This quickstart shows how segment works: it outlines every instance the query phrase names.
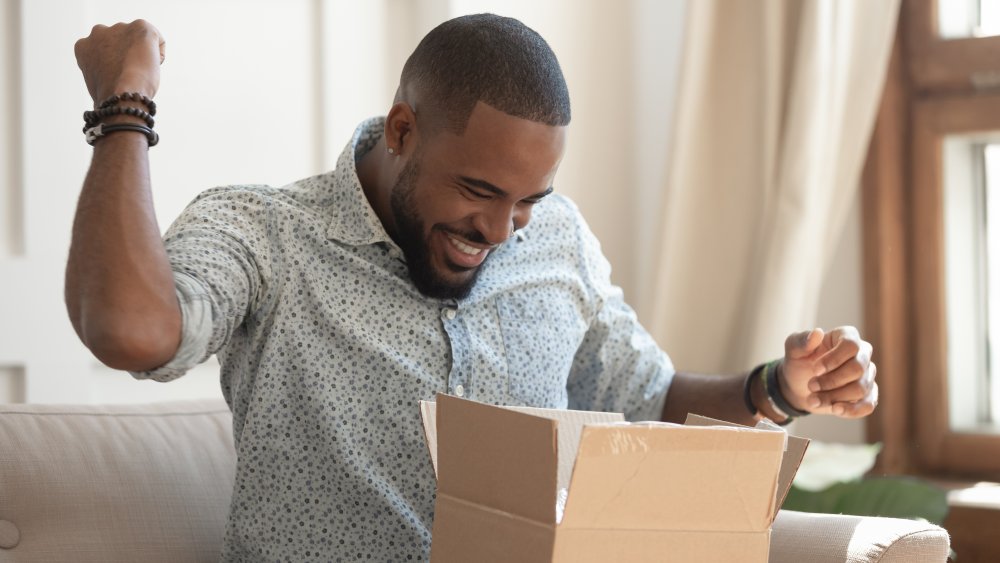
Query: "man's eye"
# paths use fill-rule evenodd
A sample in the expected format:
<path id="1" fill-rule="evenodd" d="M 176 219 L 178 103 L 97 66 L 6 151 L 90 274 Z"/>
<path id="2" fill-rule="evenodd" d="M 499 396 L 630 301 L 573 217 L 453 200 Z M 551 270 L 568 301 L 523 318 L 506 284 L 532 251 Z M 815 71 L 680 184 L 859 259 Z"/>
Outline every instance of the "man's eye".
<path id="1" fill-rule="evenodd" d="M 474 199 L 488 199 L 490 196 L 490 194 L 479 192 L 470 188 L 466 188 L 467 193 L 471 195 Z"/>

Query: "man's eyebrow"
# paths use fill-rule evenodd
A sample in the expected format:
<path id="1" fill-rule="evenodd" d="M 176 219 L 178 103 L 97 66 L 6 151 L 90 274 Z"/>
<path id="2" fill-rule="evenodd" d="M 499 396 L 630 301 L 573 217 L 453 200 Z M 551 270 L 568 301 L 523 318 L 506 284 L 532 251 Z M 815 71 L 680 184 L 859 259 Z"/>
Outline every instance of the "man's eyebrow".
<path id="1" fill-rule="evenodd" d="M 463 176 L 459 176 L 459 178 L 462 182 L 489 192 L 501 198 L 508 196 L 507 192 L 487 181 Z M 555 191 L 553 186 L 549 186 L 546 190 L 526 197 L 525 199 L 541 199 Z"/>

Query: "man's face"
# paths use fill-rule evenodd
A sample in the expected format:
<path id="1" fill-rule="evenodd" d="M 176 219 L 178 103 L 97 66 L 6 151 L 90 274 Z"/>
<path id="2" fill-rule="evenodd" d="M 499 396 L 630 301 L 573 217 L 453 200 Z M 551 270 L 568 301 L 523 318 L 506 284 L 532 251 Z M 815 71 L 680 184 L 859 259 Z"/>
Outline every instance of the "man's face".
<path id="1" fill-rule="evenodd" d="M 565 128 L 546 125 L 508 115 L 480 102 L 473 111 L 463 135 L 444 131 L 422 138 L 404 166 L 390 196 L 390 205 L 395 225 L 395 239 L 404 252 L 413 282 L 421 293 L 431 297 L 463 299 L 471 291 L 482 265 L 492 251 L 510 237 L 513 230 L 522 228 L 529 222 L 532 206 L 548 194 L 562 155 L 565 141 Z"/>

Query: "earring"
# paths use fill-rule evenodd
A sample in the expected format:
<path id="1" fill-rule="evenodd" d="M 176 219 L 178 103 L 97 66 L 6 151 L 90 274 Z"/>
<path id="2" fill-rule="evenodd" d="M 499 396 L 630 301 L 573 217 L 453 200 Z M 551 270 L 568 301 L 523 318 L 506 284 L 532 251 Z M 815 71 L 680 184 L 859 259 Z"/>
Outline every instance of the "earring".
<path id="1" fill-rule="evenodd" d="M 395 152 L 393 148 L 388 146 L 387 151 L 390 154 L 394 154 Z"/>

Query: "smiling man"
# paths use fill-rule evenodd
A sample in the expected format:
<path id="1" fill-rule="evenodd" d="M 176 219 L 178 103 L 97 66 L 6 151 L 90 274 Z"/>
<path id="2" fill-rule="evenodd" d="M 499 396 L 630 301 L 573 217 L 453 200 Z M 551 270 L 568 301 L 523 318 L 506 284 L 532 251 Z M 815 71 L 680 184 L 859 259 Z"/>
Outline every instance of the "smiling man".
<path id="1" fill-rule="evenodd" d="M 412 95 L 394 105 L 385 121 L 385 133 L 376 150 L 368 152 L 358 165 L 358 175 L 367 197 L 391 237 L 402 248 L 413 284 L 428 297 L 462 299 L 468 296 L 486 260 L 518 229 L 527 226 L 533 207 L 554 190 L 551 185 L 563 152 L 565 133 L 563 125 L 569 120 L 568 99 L 564 112 L 552 117 L 555 127 L 509 114 L 481 101 L 474 102 L 461 132 L 435 130 L 440 126 L 432 122 L 421 132 L 429 141 L 421 144 L 415 107 L 430 115 L 439 109 Z M 398 178 L 393 184 L 384 177 L 386 172 Z M 406 144 L 415 147 L 410 155 L 404 153 Z"/>
<path id="2" fill-rule="evenodd" d="M 629 419 L 681 419 L 688 410 L 746 423 L 765 415 L 781 423 L 813 411 L 855 418 L 869 414 L 878 400 L 870 346 L 850 327 L 790 335 L 783 357 L 740 375 L 716 376 L 676 373 L 668 357 L 649 337 L 610 280 L 610 266 L 573 203 L 553 191 L 570 117 L 569 95 L 558 62 L 544 40 L 517 20 L 480 14 L 444 22 L 423 39 L 403 68 L 396 99 L 385 117 L 362 122 L 332 171 L 282 187 L 234 186 L 211 189 L 192 202 L 161 239 L 153 211 L 147 152 L 157 139 L 151 128 L 165 42 L 146 21 L 97 27 L 76 45 L 77 58 L 96 108 L 87 114 L 87 139 L 95 148 L 77 211 L 65 285 L 68 313 L 83 342 L 106 364 L 158 381 L 173 380 L 214 353 L 220 358 L 222 391 L 232 411 L 237 471 L 222 557 L 226 561 L 424 560 L 428 556 L 436 484 L 423 439 L 417 404 L 441 391 L 491 403 L 625 412 Z"/>
<path id="3" fill-rule="evenodd" d="M 395 102 L 386 118 L 383 137 L 376 149 L 365 154 L 357 170 L 366 195 L 392 239 L 402 247 L 413 283 L 425 296 L 460 299 L 468 296 L 486 259 L 518 229 L 528 224 L 532 207 L 549 193 L 565 144 L 565 127 L 570 121 L 569 95 L 556 58 L 538 34 L 507 19 L 476 17 L 449 22 L 425 38 L 404 65 Z M 508 74 L 497 81 L 498 68 Z M 498 41 L 487 44 L 490 34 Z"/>

